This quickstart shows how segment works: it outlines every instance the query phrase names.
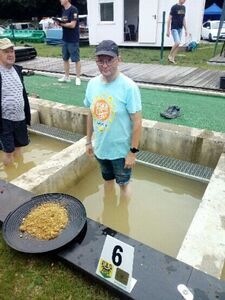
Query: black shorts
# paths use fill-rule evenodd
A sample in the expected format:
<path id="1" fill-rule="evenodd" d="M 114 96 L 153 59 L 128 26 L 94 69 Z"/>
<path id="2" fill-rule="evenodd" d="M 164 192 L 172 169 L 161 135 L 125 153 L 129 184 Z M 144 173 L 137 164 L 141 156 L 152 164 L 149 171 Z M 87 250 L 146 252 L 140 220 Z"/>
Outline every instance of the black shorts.
<path id="1" fill-rule="evenodd" d="M 96 157 L 100 165 L 103 179 L 106 181 L 116 179 L 116 183 L 120 185 L 124 185 L 128 184 L 129 181 L 131 176 L 131 168 L 125 168 L 125 158 L 113 159 L 115 160 L 100 159 Z"/>
<path id="2" fill-rule="evenodd" d="M 25 120 L 21 121 L 13 121 L 5 119 L 2 119 L 2 131 L 0 134 L 0 144 L 1 150 L 2 150 L 7 153 L 15 152 L 14 151 L 16 147 L 21 147 L 25 146 L 29 144 L 29 140 L 27 127 L 26 122 Z"/>

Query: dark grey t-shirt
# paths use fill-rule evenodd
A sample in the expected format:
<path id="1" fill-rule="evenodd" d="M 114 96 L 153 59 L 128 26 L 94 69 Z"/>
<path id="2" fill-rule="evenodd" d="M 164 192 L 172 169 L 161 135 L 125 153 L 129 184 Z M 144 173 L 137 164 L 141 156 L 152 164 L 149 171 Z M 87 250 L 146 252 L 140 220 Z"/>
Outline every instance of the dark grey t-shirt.
<path id="1" fill-rule="evenodd" d="M 171 29 L 182 29 L 183 27 L 183 23 L 186 11 L 186 9 L 184 5 L 181 5 L 177 4 L 173 6 L 172 7 L 170 13 L 171 17 L 172 15 Z"/>
<path id="2" fill-rule="evenodd" d="M 68 28 L 62 27 L 63 29 L 63 41 L 68 42 L 72 42 L 76 43 L 79 42 L 79 26 L 78 11 L 76 7 L 71 5 L 68 9 L 63 9 L 62 16 L 62 20 L 69 23 L 70 22 L 74 20 L 77 20 L 75 28 Z"/>

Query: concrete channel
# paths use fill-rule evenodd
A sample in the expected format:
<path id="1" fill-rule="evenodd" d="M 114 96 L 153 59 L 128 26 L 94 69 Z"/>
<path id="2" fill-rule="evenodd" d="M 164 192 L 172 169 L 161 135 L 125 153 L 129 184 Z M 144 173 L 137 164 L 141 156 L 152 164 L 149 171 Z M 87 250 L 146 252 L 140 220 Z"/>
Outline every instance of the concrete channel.
<path id="1" fill-rule="evenodd" d="M 149 120 L 143 120 L 142 127 L 142 135 L 140 145 L 141 150 L 150 152 L 199 165 L 212 169 L 213 171 L 200 205 L 194 217 L 178 254 L 177 259 L 195 268 L 219 279 L 221 276 L 225 260 L 225 172 L 225 134 L 220 132 L 216 132 L 182 126 L 172 125 Z M 27 191 L 37 194 L 52 192 L 68 184 L 70 180 L 79 180 L 96 165 L 95 161 L 87 158 L 85 152 L 85 139 L 87 111 L 85 108 L 70 106 L 36 98 L 30 98 L 32 110 L 32 125 L 40 123 L 50 128 L 53 127 L 79 134 L 79 139 L 75 142 L 71 142 L 71 145 L 51 158 L 15 179 L 11 183 Z"/>

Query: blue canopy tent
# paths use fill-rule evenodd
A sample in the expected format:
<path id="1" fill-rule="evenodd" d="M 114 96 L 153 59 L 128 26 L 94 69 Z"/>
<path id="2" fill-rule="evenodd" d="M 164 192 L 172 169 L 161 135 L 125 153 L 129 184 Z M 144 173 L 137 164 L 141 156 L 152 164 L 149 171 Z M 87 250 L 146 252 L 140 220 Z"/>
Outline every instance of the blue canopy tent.
<path id="1" fill-rule="evenodd" d="M 222 9 L 214 3 L 214 4 L 211 5 L 211 6 L 204 10 L 204 16 L 203 20 L 204 22 L 208 20 L 220 20 L 221 15 L 222 13 Z"/>

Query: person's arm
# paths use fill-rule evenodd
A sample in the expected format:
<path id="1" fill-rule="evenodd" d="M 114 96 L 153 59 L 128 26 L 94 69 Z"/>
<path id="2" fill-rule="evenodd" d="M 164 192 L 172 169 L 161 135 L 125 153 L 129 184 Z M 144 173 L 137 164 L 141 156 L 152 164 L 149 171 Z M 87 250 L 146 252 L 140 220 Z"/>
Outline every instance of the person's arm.
<path id="1" fill-rule="evenodd" d="M 184 16 L 183 22 L 183 26 L 185 30 L 185 34 L 187 37 L 188 34 L 186 22 L 186 18 Z"/>
<path id="2" fill-rule="evenodd" d="M 167 34 L 168 38 L 170 35 L 170 31 L 172 19 L 172 17 L 170 14 L 167 21 Z"/>
<path id="3" fill-rule="evenodd" d="M 66 28 L 73 29 L 76 27 L 77 21 L 78 20 L 72 20 L 71 22 L 67 23 L 59 23 L 59 25 Z"/>
<path id="4" fill-rule="evenodd" d="M 89 156 L 93 156 L 92 138 L 93 132 L 93 120 L 92 115 L 90 110 L 87 117 L 87 131 L 86 148 L 86 154 Z"/>
<path id="5" fill-rule="evenodd" d="M 131 119 L 133 123 L 133 127 L 131 141 L 131 148 L 138 148 L 139 143 L 141 134 L 142 125 L 142 121 L 141 112 L 137 112 L 133 114 L 130 114 Z M 136 154 L 129 151 L 129 152 L 125 160 L 125 168 L 131 168 L 135 165 L 136 155 Z"/>
<path id="6" fill-rule="evenodd" d="M 70 29 L 74 29 L 76 27 L 77 23 L 78 15 L 78 11 L 74 8 L 73 8 L 70 13 L 71 14 L 71 18 L 68 19 L 72 21 L 68 22 L 61 22 L 58 24 L 62 27 Z"/>

